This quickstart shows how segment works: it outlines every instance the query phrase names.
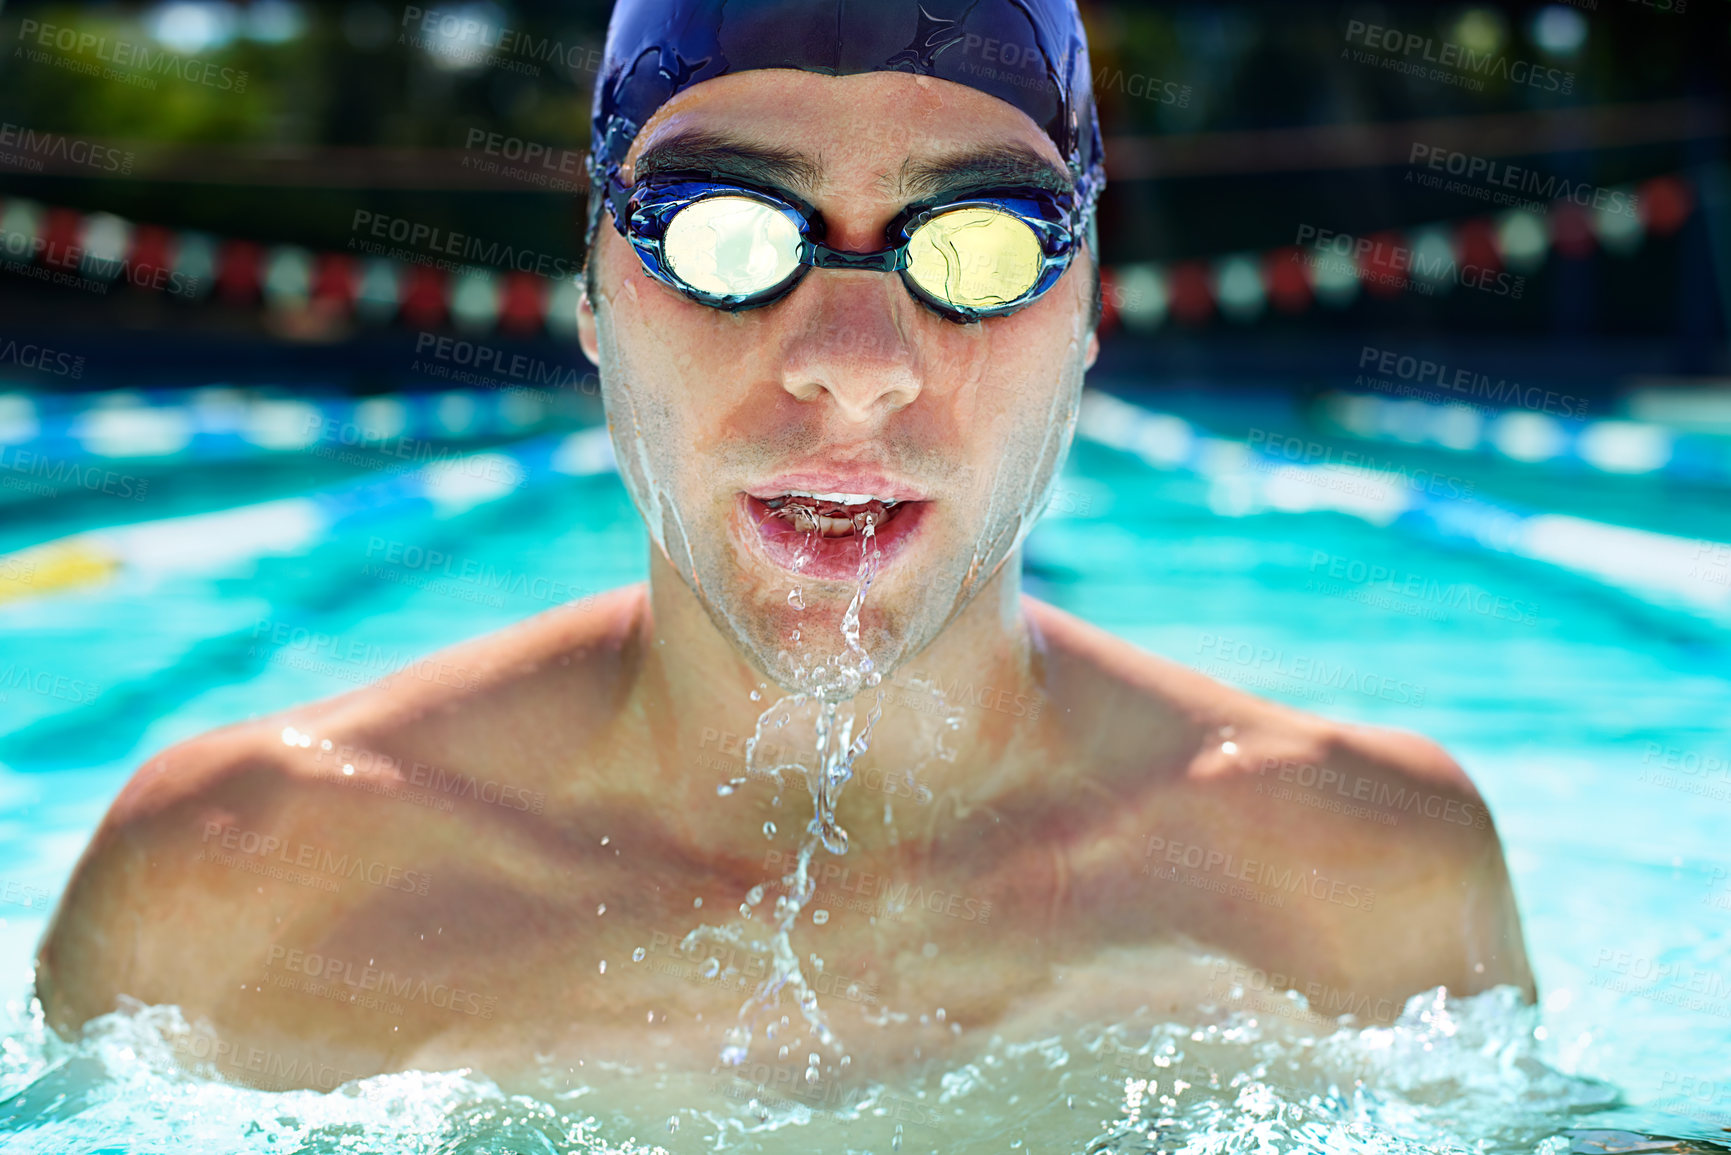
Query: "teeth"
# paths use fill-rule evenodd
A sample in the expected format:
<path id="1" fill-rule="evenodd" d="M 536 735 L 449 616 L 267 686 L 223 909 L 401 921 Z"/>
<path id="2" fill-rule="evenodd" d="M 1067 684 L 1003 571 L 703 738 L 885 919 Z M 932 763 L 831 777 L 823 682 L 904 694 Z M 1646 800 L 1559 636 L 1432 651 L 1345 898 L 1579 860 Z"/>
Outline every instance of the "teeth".
<path id="1" fill-rule="evenodd" d="M 878 499 L 887 506 L 896 503 L 885 499 L 880 499 L 868 494 L 830 493 L 817 493 L 793 491 L 786 496 L 805 497 L 824 502 L 843 505 L 863 505 Z"/>
<path id="2" fill-rule="evenodd" d="M 829 505 L 842 505 L 847 506 L 864 505 L 876 501 L 883 505 L 886 509 L 899 504 L 899 500 L 882 499 L 870 494 L 830 493 L 818 493 L 798 491 L 791 491 L 781 497 L 768 503 L 774 509 L 790 498 L 804 498 Z"/>

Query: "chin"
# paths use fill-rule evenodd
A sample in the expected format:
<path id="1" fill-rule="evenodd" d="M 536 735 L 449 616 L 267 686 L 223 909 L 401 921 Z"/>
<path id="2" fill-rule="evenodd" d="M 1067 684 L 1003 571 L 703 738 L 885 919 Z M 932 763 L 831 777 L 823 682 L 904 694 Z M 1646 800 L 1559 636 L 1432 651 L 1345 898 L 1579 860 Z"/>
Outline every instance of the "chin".
<path id="1" fill-rule="evenodd" d="M 804 608 L 798 610 L 787 601 L 790 584 L 750 590 L 737 580 L 719 585 L 706 583 L 705 589 L 727 591 L 719 600 L 701 599 L 713 622 L 763 676 L 790 694 L 813 690 L 813 675 L 823 684 L 836 685 L 840 670 L 863 671 L 865 664 L 861 652 L 870 659 L 870 668 L 886 677 L 913 651 L 910 634 L 917 625 L 893 598 L 880 603 L 875 582 L 860 613 L 857 650 L 849 645 L 843 629 L 855 590 L 825 583 L 810 583 L 803 588 Z"/>

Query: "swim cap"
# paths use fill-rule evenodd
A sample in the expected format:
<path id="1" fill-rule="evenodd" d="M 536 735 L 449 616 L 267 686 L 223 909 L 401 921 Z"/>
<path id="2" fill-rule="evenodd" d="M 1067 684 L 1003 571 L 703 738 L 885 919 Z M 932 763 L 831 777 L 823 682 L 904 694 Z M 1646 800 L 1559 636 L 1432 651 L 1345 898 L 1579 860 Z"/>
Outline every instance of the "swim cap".
<path id="1" fill-rule="evenodd" d="M 787 67 L 835 76 L 892 70 L 930 76 L 975 88 L 1021 109 L 1051 137 L 1070 169 L 1081 205 L 1091 205 L 1104 184 L 1103 152 L 1093 96 L 1086 38 L 1075 0 L 618 0 L 612 14 L 593 104 L 590 175 L 601 186 L 618 171 L 639 131 L 661 105 L 686 88 L 727 73 Z M 588 236 L 591 245 L 601 216 L 603 197 L 591 196 Z"/>

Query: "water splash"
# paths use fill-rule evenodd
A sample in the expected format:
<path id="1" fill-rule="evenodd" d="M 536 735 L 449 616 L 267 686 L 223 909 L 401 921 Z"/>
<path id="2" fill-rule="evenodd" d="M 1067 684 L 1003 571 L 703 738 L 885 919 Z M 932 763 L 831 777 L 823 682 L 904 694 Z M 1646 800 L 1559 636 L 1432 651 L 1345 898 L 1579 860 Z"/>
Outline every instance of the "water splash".
<path id="1" fill-rule="evenodd" d="M 172 1007 L 129 1006 L 92 1022 L 77 1041 L 60 1040 L 44 1025 L 38 1003 L 8 1000 L 0 1027 L 0 1147 L 33 1155 L 95 1150 L 137 1153 L 216 1151 L 245 1155 L 533 1151 L 556 1155 L 650 1155 L 663 1149 L 620 1137 L 662 1130 L 677 1117 L 680 1149 L 730 1152 L 885 1150 L 952 1151 L 1013 1149 L 1094 1155 L 1151 1155 L 1154 1151 L 1255 1155 L 1273 1151 L 1320 1155 L 1567 1155 L 1569 1151 L 1726 1152 L 1723 1131 L 1705 1122 L 1623 1105 L 1615 1087 L 1548 1066 L 1532 1009 L 1510 987 L 1467 998 L 1449 998 L 1440 990 L 1413 998 L 1395 1025 L 1294 1037 L 1274 1021 L 1235 1010 L 1186 1022 L 1157 1021 L 1144 1014 L 1026 1041 L 996 1041 L 978 1054 L 893 1083 L 848 1085 L 828 1077 L 818 1051 L 806 1050 L 806 1068 L 821 1074 L 761 1087 L 746 1079 L 589 1063 L 575 1083 L 569 1066 L 549 1064 L 536 1091 L 511 1094 L 472 1070 L 410 1071 L 297 1091 L 268 1091 L 216 1080 L 235 1077 L 239 1060 L 215 1053 L 211 1038 Z"/>
<path id="2" fill-rule="evenodd" d="M 688 948 L 704 942 L 740 946 L 770 959 L 769 971 L 740 1009 L 738 1022 L 728 1030 L 721 1053 L 722 1064 L 735 1067 L 745 1062 L 762 1020 L 779 1015 L 784 993 L 791 998 L 815 1041 L 841 1052 L 827 1018 L 793 948 L 790 933 L 817 889 L 811 862 L 819 848 L 838 857 L 848 852 L 849 836 L 836 817 L 841 792 L 852 777 L 855 760 L 868 749 L 871 731 L 883 713 L 882 674 L 861 642 L 861 615 L 882 557 L 876 534 L 876 511 L 859 513 L 855 522 L 860 548 L 855 589 L 840 624 L 842 650 L 807 661 L 788 649 L 780 652 L 782 684 L 793 688 L 761 710 L 746 748 L 745 767 L 729 785 L 735 787 L 758 775 L 775 783 L 777 805 L 785 773 L 802 772 L 813 800 L 813 810 L 791 872 L 774 881 L 784 889 L 776 896 L 767 936 L 748 939 L 740 926 L 706 924 L 693 929 L 683 941 Z M 808 721 L 812 730 L 808 758 L 768 764 L 763 752 L 802 749 L 805 744 L 781 741 L 797 723 Z M 793 568 L 802 571 L 816 548 L 818 532 L 814 524 L 803 537 Z M 751 921 L 765 894 L 760 884 L 739 907 L 742 921 Z M 879 691 L 862 721 L 856 700 L 869 690 Z M 803 610 L 805 601 L 797 585 L 789 595 L 789 605 Z M 764 823 L 764 834 L 774 834 L 774 823 Z M 795 629 L 790 640 L 799 643 L 800 631 Z"/>

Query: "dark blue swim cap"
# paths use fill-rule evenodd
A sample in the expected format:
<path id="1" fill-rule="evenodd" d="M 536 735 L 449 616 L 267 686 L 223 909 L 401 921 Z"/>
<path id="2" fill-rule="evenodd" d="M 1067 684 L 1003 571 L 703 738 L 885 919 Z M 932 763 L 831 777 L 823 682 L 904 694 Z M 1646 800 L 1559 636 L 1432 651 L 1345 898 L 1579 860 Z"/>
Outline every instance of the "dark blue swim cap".
<path id="1" fill-rule="evenodd" d="M 1075 0 L 618 0 L 611 17 L 603 62 L 594 94 L 590 171 L 599 184 L 618 171 L 639 131 L 660 106 L 684 89 L 726 73 L 788 67 L 832 76 L 892 70 L 934 77 L 977 89 L 1019 108 L 1046 132 L 1066 159 L 1080 198 L 1091 204 L 1104 184 L 1103 152 L 1093 95 L 1086 39 Z M 589 242 L 601 218 L 602 197 L 591 196 Z"/>

